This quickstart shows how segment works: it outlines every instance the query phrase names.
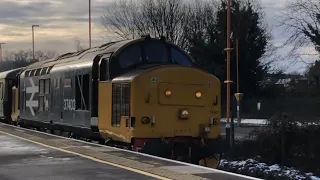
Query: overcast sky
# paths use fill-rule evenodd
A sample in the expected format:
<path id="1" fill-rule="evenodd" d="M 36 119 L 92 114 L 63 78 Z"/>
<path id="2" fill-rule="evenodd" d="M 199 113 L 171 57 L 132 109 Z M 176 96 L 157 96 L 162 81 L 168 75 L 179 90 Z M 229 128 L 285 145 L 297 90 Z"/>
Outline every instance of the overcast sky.
<path id="1" fill-rule="evenodd" d="M 88 0 L 0 0 L 0 42 L 7 43 L 2 46 L 3 51 L 9 50 L 32 49 L 32 37 L 31 24 L 37 24 L 41 26 L 35 29 L 35 50 L 54 50 L 60 54 L 76 50 L 75 47 L 75 38 L 79 39 L 84 47 L 88 47 Z M 272 29 L 275 45 L 281 45 L 285 40 L 285 35 L 281 34 L 282 29 L 275 27 L 275 19 L 278 14 L 282 12 L 285 4 L 287 0 L 261 0 L 268 24 Z M 92 0 L 92 46 L 96 46 L 101 44 L 110 39 L 106 39 L 105 34 L 101 25 L 100 18 L 103 14 L 105 8 L 111 0 Z M 301 72 L 304 65 L 302 62 L 289 68 L 288 71 L 292 71 L 297 70 Z M 301 51 L 305 53 L 314 53 L 313 47 L 302 47 Z M 290 47 L 279 50 L 278 54 L 285 54 Z M 281 65 L 290 65 L 289 61 L 287 62 L 282 62 Z M 315 57 L 305 59 L 310 62 Z"/>

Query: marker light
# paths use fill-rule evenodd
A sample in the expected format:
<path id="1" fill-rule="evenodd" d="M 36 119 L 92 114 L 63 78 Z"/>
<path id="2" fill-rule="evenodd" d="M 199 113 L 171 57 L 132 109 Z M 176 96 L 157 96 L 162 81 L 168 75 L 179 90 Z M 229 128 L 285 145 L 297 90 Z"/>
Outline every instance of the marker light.
<path id="1" fill-rule="evenodd" d="M 172 92 L 171 94 L 171 90 L 166 90 L 165 93 L 166 96 L 171 96 Z"/>
<path id="2" fill-rule="evenodd" d="M 188 119 L 188 116 L 189 114 L 187 110 L 180 110 L 180 114 L 179 112 L 180 116 L 179 114 L 180 118 L 181 119 Z"/>
<path id="3" fill-rule="evenodd" d="M 195 94 L 196 98 L 199 98 L 197 99 L 201 98 L 202 95 L 201 92 L 197 91 Z"/>

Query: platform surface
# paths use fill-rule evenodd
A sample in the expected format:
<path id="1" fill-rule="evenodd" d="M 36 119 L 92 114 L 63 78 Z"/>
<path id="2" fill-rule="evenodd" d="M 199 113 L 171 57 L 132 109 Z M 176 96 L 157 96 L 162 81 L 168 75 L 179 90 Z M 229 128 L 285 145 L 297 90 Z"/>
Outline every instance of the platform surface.
<path id="1" fill-rule="evenodd" d="M 49 180 L 77 180 L 94 179 L 98 180 L 103 179 L 123 179 L 130 180 L 159 179 L 168 180 L 172 179 L 183 180 L 193 180 L 208 179 L 231 180 L 258 179 L 249 177 L 189 164 L 176 161 L 159 158 L 148 155 L 111 147 L 99 145 L 78 140 L 66 138 L 22 128 L 8 125 L 0 123 L 0 180 L 40 180 L 44 179 Z"/>
<path id="2" fill-rule="evenodd" d="M 98 180 L 113 179 L 123 179 L 138 180 L 157 179 L 148 176 L 133 172 L 109 165 L 104 164 L 74 155 L 52 149 L 28 142 L 6 135 L 0 134 L 0 180 L 22 180 L 20 179 L 28 180 L 81 180 L 94 179 Z"/>

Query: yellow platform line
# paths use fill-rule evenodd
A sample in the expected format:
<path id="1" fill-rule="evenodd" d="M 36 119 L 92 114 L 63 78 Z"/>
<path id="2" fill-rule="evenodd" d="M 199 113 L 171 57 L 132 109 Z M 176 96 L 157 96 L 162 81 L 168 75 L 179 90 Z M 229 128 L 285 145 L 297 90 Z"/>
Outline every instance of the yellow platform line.
<path id="1" fill-rule="evenodd" d="M 1 131 L 0 132 L 0 133 L 8 135 L 22 140 L 26 141 L 53 149 L 67 153 L 80 156 L 81 157 L 94 161 L 106 164 L 113 166 L 130 171 L 155 178 L 162 180 L 172 180 L 172 179 L 164 177 L 147 172 L 140 170 L 128 167 L 110 162 L 104 160 L 98 159 L 94 157 L 86 155 L 71 151 L 59 148 L 45 144 L 38 142 L 25 138 L 8 133 Z"/>

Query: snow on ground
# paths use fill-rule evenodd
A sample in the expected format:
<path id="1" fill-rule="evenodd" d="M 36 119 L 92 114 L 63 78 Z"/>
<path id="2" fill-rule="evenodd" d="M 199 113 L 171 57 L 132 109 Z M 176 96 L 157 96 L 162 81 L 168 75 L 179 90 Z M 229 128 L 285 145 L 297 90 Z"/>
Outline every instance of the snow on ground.
<path id="1" fill-rule="evenodd" d="M 267 125 L 267 120 L 265 119 L 241 119 L 241 124 L 246 124 L 259 125 L 263 125 L 261 126 Z M 221 122 L 226 123 L 226 118 L 221 118 Z M 234 123 L 238 123 L 239 122 L 235 119 L 234 118 Z"/>
<path id="2" fill-rule="evenodd" d="M 262 126 L 266 126 L 268 122 L 268 120 L 266 119 L 241 119 L 241 124 L 243 125 Z M 320 125 L 320 120 L 317 122 L 312 122 L 304 123 L 298 122 L 298 126 L 311 125 Z M 221 120 L 219 120 L 223 123 L 226 123 L 226 118 L 221 118 Z M 238 122 L 235 117 L 234 122 L 236 125 Z"/>
<path id="3" fill-rule="evenodd" d="M 26 145 L 26 144 L 16 139 L 16 138 L 5 135 L 0 135 L 1 148 L 1 152 L 0 153 L 8 155 L 14 154 L 27 153 L 32 153 L 32 152 L 36 153 L 45 154 L 49 153 L 49 150 L 40 146 L 30 144 Z"/>
<path id="4" fill-rule="evenodd" d="M 280 166 L 276 164 L 268 166 L 267 164 L 263 163 L 261 163 L 253 159 L 249 159 L 241 161 L 230 161 L 223 159 L 222 158 L 219 169 L 237 173 L 251 176 L 266 179 L 299 179 L 304 180 L 308 179 L 315 180 L 320 180 L 320 177 L 315 176 L 311 173 L 304 173 L 292 168 L 286 167 L 280 167 Z"/>

